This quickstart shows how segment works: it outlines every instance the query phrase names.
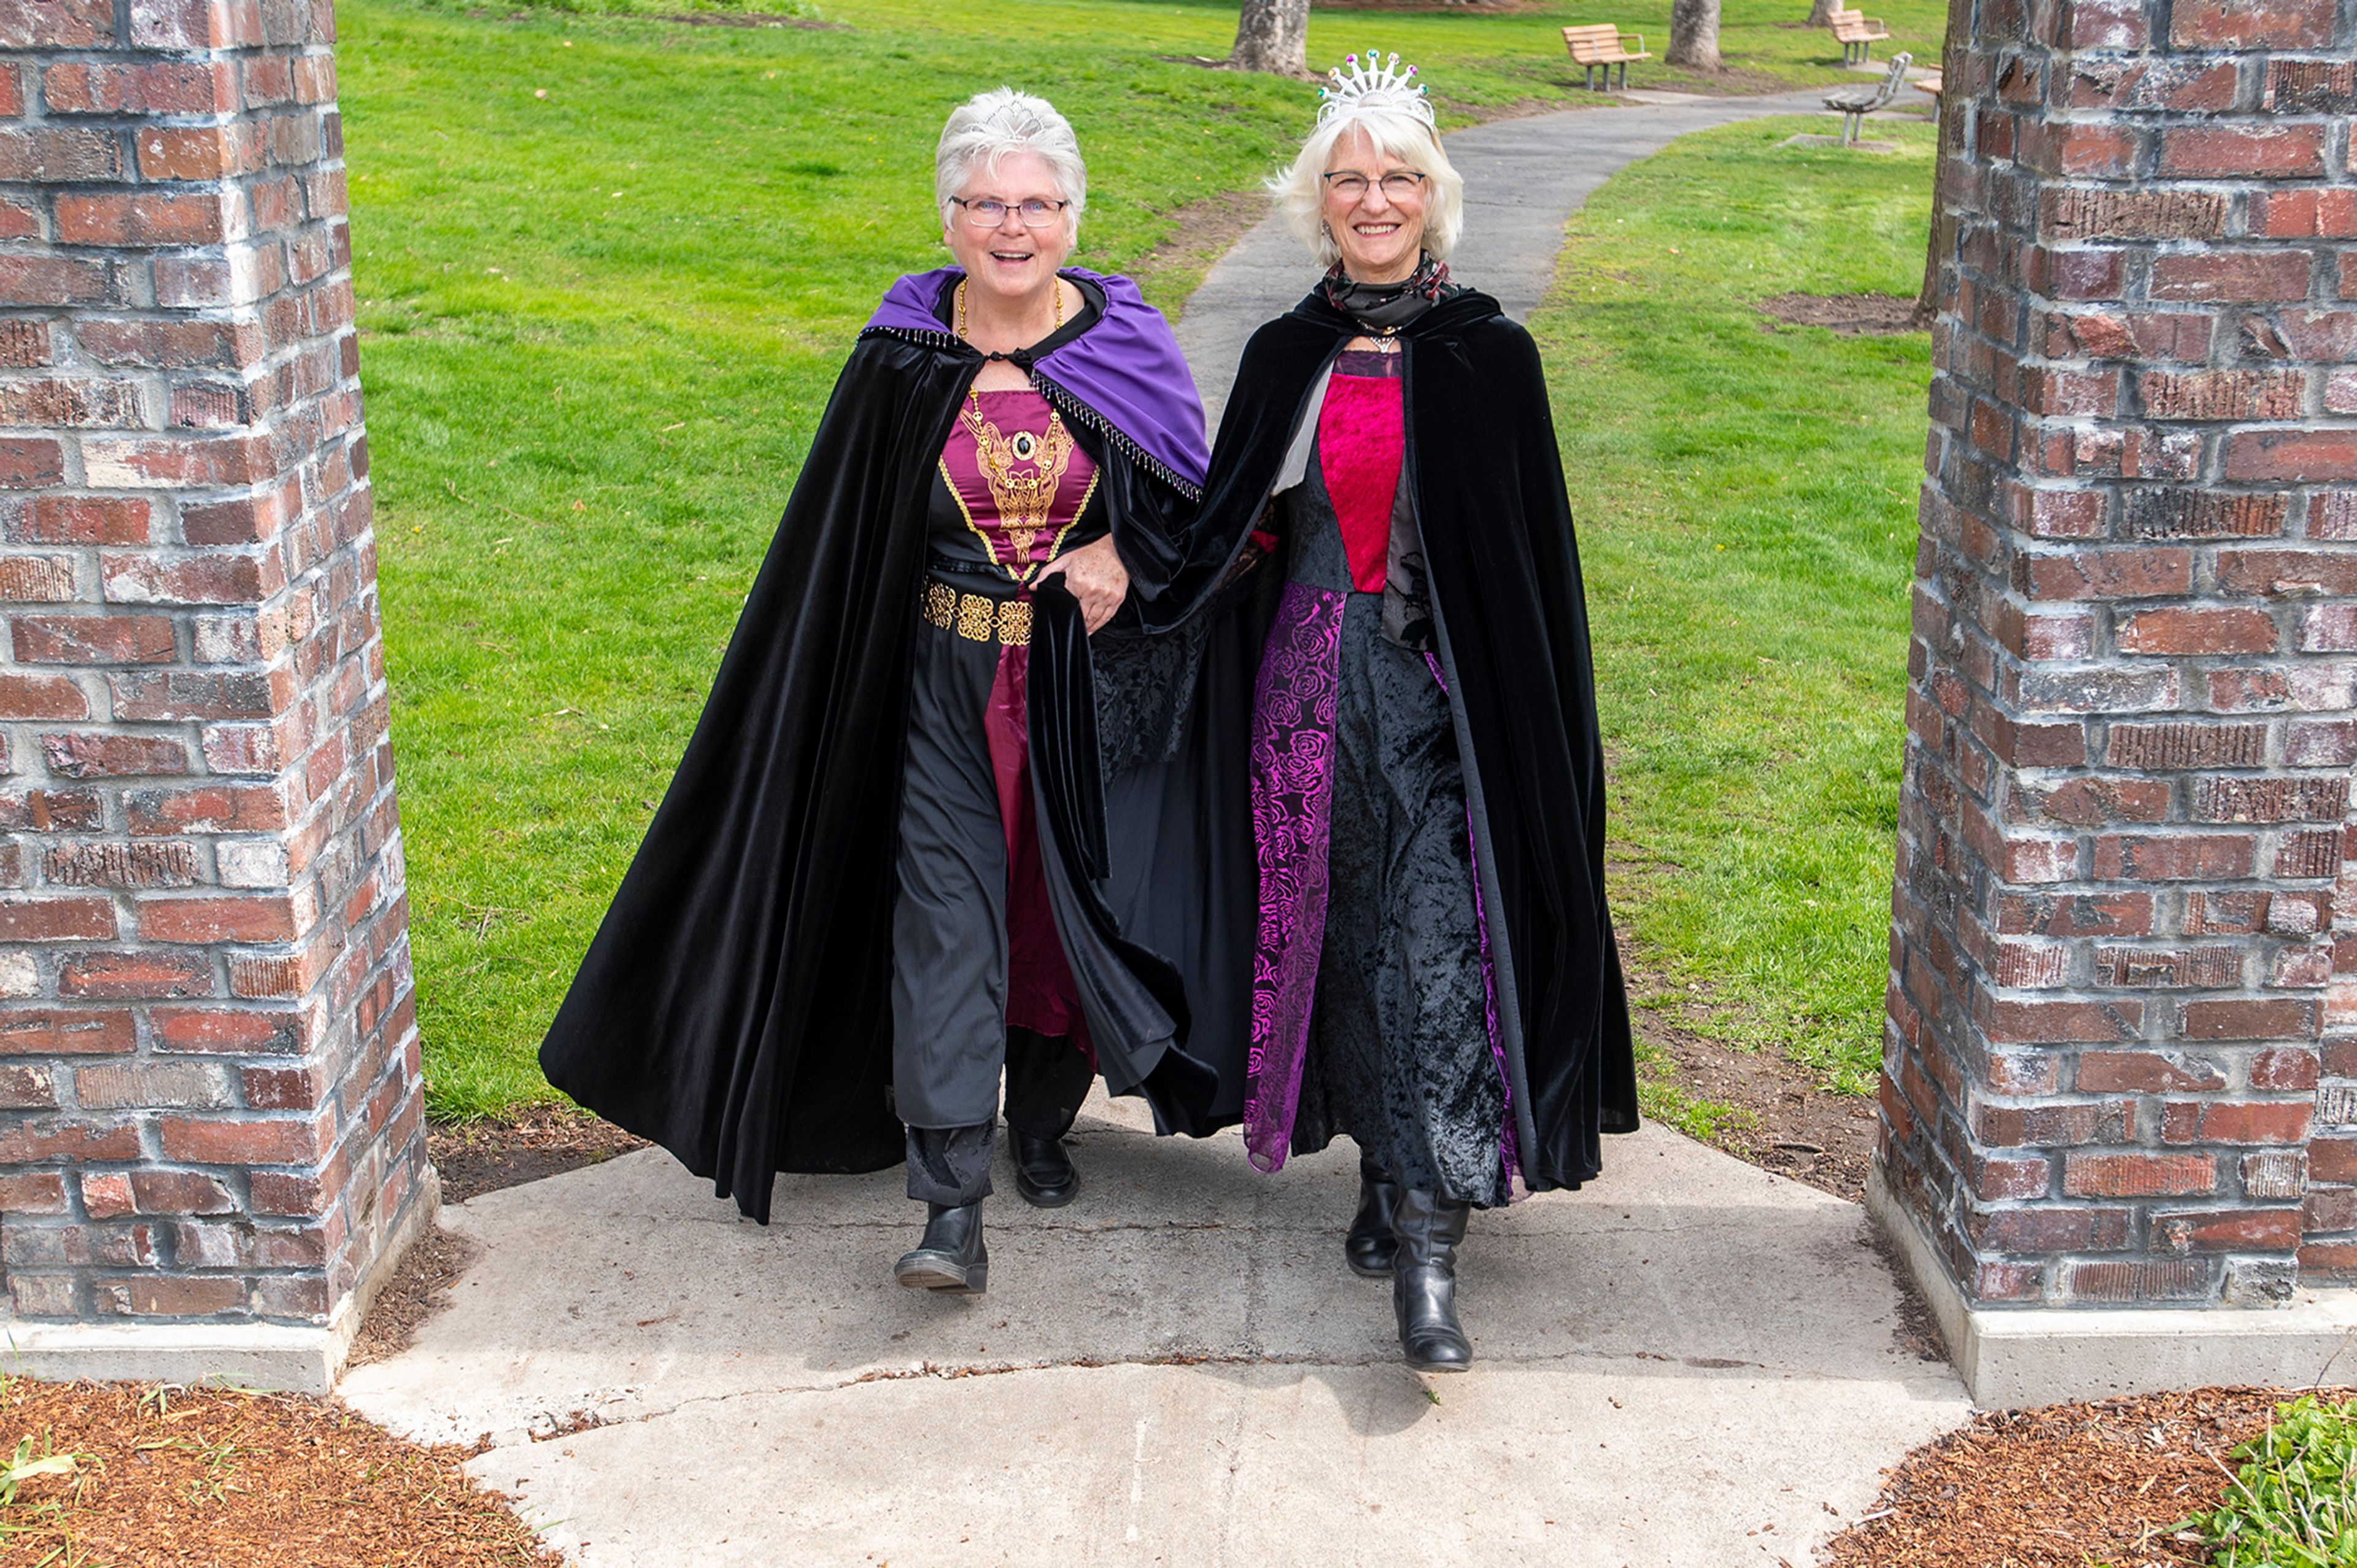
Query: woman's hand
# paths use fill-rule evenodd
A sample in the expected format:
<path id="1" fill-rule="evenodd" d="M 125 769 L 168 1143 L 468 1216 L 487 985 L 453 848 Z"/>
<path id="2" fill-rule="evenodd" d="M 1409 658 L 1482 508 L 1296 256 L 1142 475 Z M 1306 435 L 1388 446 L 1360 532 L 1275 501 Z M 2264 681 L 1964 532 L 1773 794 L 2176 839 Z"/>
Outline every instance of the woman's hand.
<path id="1" fill-rule="evenodd" d="M 1110 620 L 1127 596 L 1129 578 L 1109 535 L 1059 557 L 1039 576 L 1042 583 L 1059 575 L 1082 608 L 1087 632 L 1093 634 Z"/>

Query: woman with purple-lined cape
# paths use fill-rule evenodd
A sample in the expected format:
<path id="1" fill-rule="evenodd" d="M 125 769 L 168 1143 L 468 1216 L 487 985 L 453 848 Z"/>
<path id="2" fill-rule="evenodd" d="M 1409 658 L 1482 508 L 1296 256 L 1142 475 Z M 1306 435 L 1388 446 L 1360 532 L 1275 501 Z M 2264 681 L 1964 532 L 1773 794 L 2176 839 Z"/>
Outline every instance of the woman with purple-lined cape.
<path id="1" fill-rule="evenodd" d="M 1257 925 L 1232 933 L 1254 966 L 1245 1150 L 1264 1172 L 1347 1134 L 1361 1151 L 1361 1201 L 1343 1250 L 1356 1273 L 1389 1278 L 1405 1359 L 1420 1371 L 1464 1370 L 1472 1352 L 1456 1309 L 1455 1255 L 1471 1212 L 1530 1190 L 1577 1187 L 1599 1171 L 1599 1133 L 1633 1131 L 1637 1120 L 1631 1032 L 1604 886 L 1604 774 L 1578 558 L 1546 389 L 1532 338 L 1488 296 L 1449 282 L 1448 261 L 1461 229 L 1462 183 L 1441 147 L 1426 95 L 1395 55 L 1336 72 L 1300 156 L 1274 184 L 1282 208 L 1329 271 L 1300 303 L 1254 333 L 1226 406 L 1187 564 L 1146 615 L 1157 624 L 1237 581 L 1260 576 L 1266 637 L 1254 693 L 1249 761 L 1229 788 L 1249 796 L 1259 884 Z"/>
<path id="2" fill-rule="evenodd" d="M 585 1106 L 662 1145 L 766 1223 L 775 1172 L 856 1172 L 907 1161 L 909 1196 L 927 1204 L 924 1235 L 894 1270 L 903 1285 L 971 1294 L 987 1283 L 983 1223 L 1003 1080 L 1019 1192 L 1042 1207 L 1069 1201 L 1078 1178 L 1060 1143 L 1094 1077 L 1148 1101 L 1159 1129 L 1203 1135 L 1240 1117 L 1250 962 L 1217 935 L 1251 910 L 1253 873 L 1242 805 L 1198 784 L 1243 765 L 1254 650 L 1238 617 L 1196 616 L 1174 635 L 1145 636 L 1137 610 L 1170 582 L 1206 466 L 1201 406 L 1168 325 L 1126 279 L 1064 266 L 1085 200 L 1085 171 L 1070 124 L 1042 100 L 1000 88 L 952 113 L 937 150 L 936 199 L 953 264 L 893 285 L 846 361 L 683 760 L 541 1050 L 547 1077 Z"/>

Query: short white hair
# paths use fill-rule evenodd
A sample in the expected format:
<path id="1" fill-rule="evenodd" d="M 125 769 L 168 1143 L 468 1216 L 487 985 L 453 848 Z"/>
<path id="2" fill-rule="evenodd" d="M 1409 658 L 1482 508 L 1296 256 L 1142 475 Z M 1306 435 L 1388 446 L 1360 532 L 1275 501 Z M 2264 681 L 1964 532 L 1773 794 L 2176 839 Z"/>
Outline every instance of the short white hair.
<path id="1" fill-rule="evenodd" d="M 1086 173 L 1076 135 L 1068 121 L 1043 98 L 1004 87 L 978 93 L 950 113 L 936 149 L 936 198 L 944 225 L 950 223 L 952 200 L 979 170 L 985 177 L 995 175 L 1000 159 L 1012 153 L 1030 153 L 1049 167 L 1062 199 L 1068 234 L 1074 233 L 1085 204 Z"/>
<path id="2" fill-rule="evenodd" d="M 1363 131 L 1376 148 L 1426 176 L 1424 251 L 1441 261 L 1448 258 L 1462 231 L 1463 180 L 1448 157 L 1437 134 L 1416 116 L 1401 110 L 1372 107 L 1337 117 L 1313 132 L 1291 166 L 1267 183 L 1290 227 L 1313 251 L 1321 265 L 1332 266 L 1340 252 L 1322 217 L 1323 176 L 1337 144 L 1351 132 Z"/>

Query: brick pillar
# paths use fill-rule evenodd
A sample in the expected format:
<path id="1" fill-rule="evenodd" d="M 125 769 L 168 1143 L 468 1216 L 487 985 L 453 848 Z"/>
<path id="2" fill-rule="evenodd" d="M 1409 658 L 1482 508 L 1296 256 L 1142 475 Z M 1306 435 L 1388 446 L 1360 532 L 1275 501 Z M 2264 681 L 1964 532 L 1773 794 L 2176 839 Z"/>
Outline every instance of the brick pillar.
<path id="1" fill-rule="evenodd" d="M 381 1264 L 432 1210 L 379 625 L 328 0 L 0 0 L 0 1260 L 20 1363 L 38 1372 L 176 1376 L 222 1371 L 286 1385 L 325 1387 Z"/>
<path id="2" fill-rule="evenodd" d="M 1942 184 L 1960 232 L 1943 267 L 1915 602 L 1876 1203 L 1907 1242 L 1976 1394 L 2005 1402 L 2179 1381 L 2307 1380 L 2336 1345 L 2348 1298 L 2315 1290 L 2357 1270 L 2357 884 L 2349 872 L 2350 768 L 2357 756 L 2357 219 L 2348 172 L 2352 7 L 2331 0 L 1978 0 L 1964 71 L 1967 134 Z M 2193 1308 L 2159 1320 L 2118 1308 Z"/>

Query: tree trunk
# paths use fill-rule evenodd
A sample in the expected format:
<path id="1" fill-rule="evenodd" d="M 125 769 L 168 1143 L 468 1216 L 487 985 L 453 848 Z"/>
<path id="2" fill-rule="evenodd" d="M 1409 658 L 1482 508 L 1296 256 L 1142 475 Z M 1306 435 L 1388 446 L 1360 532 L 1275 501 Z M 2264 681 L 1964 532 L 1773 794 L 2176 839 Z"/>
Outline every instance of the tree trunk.
<path id="1" fill-rule="evenodd" d="M 1938 99 L 1939 137 L 1924 274 L 1913 316 L 1916 325 L 1928 328 L 1937 314 L 1940 272 L 1943 261 L 1953 253 L 1958 228 L 1949 209 L 1947 172 L 1952 160 L 1961 153 L 1965 113 L 1964 73 L 1968 51 L 1973 0 L 1950 0 L 1942 56 L 1942 90 Z"/>
<path id="2" fill-rule="evenodd" d="M 1666 64 L 1715 72 L 1721 68 L 1718 48 L 1720 0 L 1673 0 L 1669 44 L 1663 59 Z"/>
<path id="3" fill-rule="evenodd" d="M 1229 68 L 1301 78 L 1307 77 L 1306 34 L 1309 0 L 1243 0 L 1236 40 L 1228 61 Z"/>
<path id="4" fill-rule="evenodd" d="M 1838 5 L 1838 0 L 1814 0 L 1806 25 L 1812 27 L 1830 27 L 1832 15 L 1835 9 L 1844 8 Z"/>

